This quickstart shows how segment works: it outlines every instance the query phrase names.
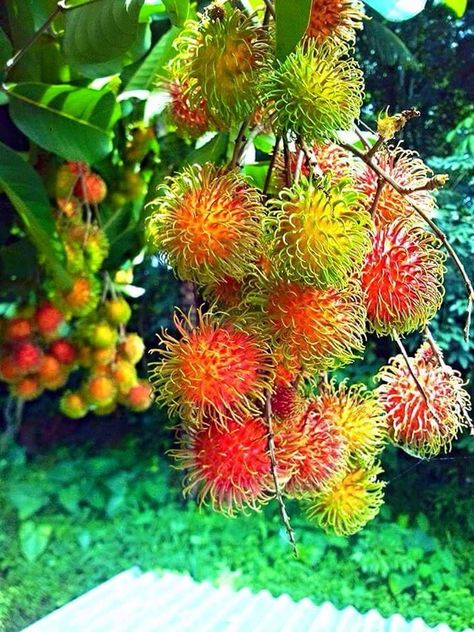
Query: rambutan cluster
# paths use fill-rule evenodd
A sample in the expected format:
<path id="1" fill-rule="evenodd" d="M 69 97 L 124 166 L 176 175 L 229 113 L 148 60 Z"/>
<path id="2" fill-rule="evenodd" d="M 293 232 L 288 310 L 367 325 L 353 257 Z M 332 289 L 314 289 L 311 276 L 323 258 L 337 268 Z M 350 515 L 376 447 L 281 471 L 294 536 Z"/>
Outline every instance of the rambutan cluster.
<path id="1" fill-rule="evenodd" d="M 176 313 L 173 330 L 161 333 L 151 379 L 157 403 L 167 406 L 178 419 L 179 446 L 172 454 L 185 471 L 185 491 L 229 514 L 257 508 L 274 496 L 296 498 L 321 527 L 346 536 L 356 532 L 377 514 L 382 503 L 384 485 L 379 457 L 388 439 L 420 455 L 436 454 L 456 437 L 466 402 L 460 379 L 450 368 L 414 359 L 428 391 L 425 407 L 409 399 L 416 391 L 411 372 L 398 360 L 380 374 L 385 383 L 375 391 L 329 378 L 327 372 L 342 368 L 363 354 L 367 332 L 398 337 L 425 328 L 438 309 L 443 297 L 444 256 L 437 238 L 420 223 L 418 208 L 429 217 L 435 207 L 429 170 L 412 151 L 388 146 L 382 135 L 376 147 L 362 152 L 341 142 L 341 132 L 351 132 L 360 114 L 364 88 L 362 72 L 353 56 L 352 43 L 364 17 L 360 0 L 340 0 L 328 3 L 314 0 L 306 33 L 292 51 L 282 58 L 267 22 L 272 12 L 268 10 L 263 24 L 225 1 L 212 3 L 198 19 L 188 22 L 176 41 L 177 54 L 167 67 L 168 117 L 179 134 L 191 140 L 210 130 L 228 133 L 235 142 L 226 166 L 209 162 L 184 167 L 167 179 L 150 205 L 148 239 L 205 304 L 189 315 Z M 263 129 L 276 135 L 265 184 L 257 186 L 240 169 L 253 136 Z"/>

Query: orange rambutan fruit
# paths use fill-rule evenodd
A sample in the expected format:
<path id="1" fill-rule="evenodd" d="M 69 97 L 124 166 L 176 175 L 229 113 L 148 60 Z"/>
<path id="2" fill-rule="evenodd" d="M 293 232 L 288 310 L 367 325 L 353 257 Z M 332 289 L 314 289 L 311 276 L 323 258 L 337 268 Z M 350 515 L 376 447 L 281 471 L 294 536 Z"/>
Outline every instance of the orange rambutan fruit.
<path id="1" fill-rule="evenodd" d="M 67 417 L 74 419 L 79 419 L 84 417 L 88 411 L 88 405 L 81 393 L 74 391 L 66 391 L 62 396 L 59 403 L 59 410 Z"/>
<path id="2" fill-rule="evenodd" d="M 235 172 L 206 163 L 185 168 L 181 173 L 170 179 L 168 184 L 163 190 L 163 195 L 152 203 L 154 209 L 149 221 L 149 228 L 155 247 L 164 252 L 181 279 L 207 283 L 217 282 L 227 275 L 240 280 L 252 269 L 259 253 L 259 241 L 261 234 L 261 222 L 264 212 L 257 190 L 251 187 L 242 176 Z"/>
<path id="3" fill-rule="evenodd" d="M 54 356 L 49 354 L 45 354 L 42 359 L 39 367 L 37 373 L 38 377 L 40 381 L 43 385 L 47 382 L 56 380 L 60 376 L 62 372 L 62 367 L 60 363 Z"/>
<path id="4" fill-rule="evenodd" d="M 75 278 L 71 289 L 63 295 L 63 300 L 74 316 L 84 316 L 91 313 L 96 307 L 99 301 L 99 293 L 100 285 L 97 279 L 93 277 L 80 276 Z"/>
<path id="5" fill-rule="evenodd" d="M 77 352 L 76 348 L 72 342 L 66 339 L 60 339 L 52 342 L 49 348 L 49 352 L 62 364 L 70 365 L 74 363 L 77 357 Z"/>
<path id="6" fill-rule="evenodd" d="M 367 256 L 360 277 L 365 296 L 368 317 L 371 329 L 380 335 L 390 334 L 395 330 L 399 335 L 423 328 L 435 314 L 441 305 L 444 291 L 442 286 L 445 255 L 439 249 L 439 241 L 430 233 L 417 226 L 412 226 L 400 220 L 386 226 L 379 226 L 374 234 L 372 250 Z"/>
<path id="7" fill-rule="evenodd" d="M 85 384 L 84 387 L 84 395 L 89 404 L 93 406 L 102 407 L 107 406 L 116 400 L 117 392 L 117 388 L 113 379 L 105 375 L 101 375 L 93 374 Z"/>
<path id="8" fill-rule="evenodd" d="M 40 396 L 43 391 L 43 388 L 37 376 L 35 375 L 27 375 L 10 385 L 10 391 L 13 396 L 28 401 L 33 400 Z"/>
<path id="9" fill-rule="evenodd" d="M 385 183 L 381 190 L 375 211 L 372 209 L 377 193 L 379 178 L 376 172 L 367 165 L 363 164 L 358 165 L 353 171 L 353 177 L 354 187 L 363 194 L 362 200 L 368 210 L 372 210 L 374 221 L 378 224 L 388 224 L 402 218 L 407 219 L 415 223 L 423 221 L 413 208 L 412 203 L 422 208 L 428 216 L 432 216 L 436 207 L 436 202 L 432 191 L 427 190 L 426 186 L 433 172 L 425 165 L 416 152 L 399 147 L 379 152 L 373 157 L 377 165 L 402 187 L 407 190 L 416 189 L 407 196 L 399 193 L 391 186 Z"/>
<path id="10" fill-rule="evenodd" d="M 50 301 L 45 301 L 38 306 L 34 315 L 35 323 L 39 333 L 44 337 L 48 339 L 57 335 L 65 323 L 64 314 L 54 305 Z"/>
<path id="11" fill-rule="evenodd" d="M 170 96 L 170 102 L 168 108 L 169 121 L 174 125 L 179 136 L 195 138 L 200 136 L 213 127 L 211 118 L 207 110 L 206 101 L 203 97 L 199 100 L 195 99 L 195 103 L 191 103 L 189 96 L 189 84 L 176 79 L 169 83 L 168 89 Z"/>
<path id="12" fill-rule="evenodd" d="M 116 346 L 111 346 L 109 347 L 99 348 L 95 348 L 91 350 L 91 362 L 95 367 L 100 366 L 107 366 L 115 361 L 116 355 Z"/>
<path id="13" fill-rule="evenodd" d="M 56 177 L 54 185 L 54 193 L 56 198 L 70 199 L 74 188 L 79 178 L 84 174 L 88 173 L 89 169 L 86 163 L 69 161 L 60 165 L 56 173 Z"/>
<path id="14" fill-rule="evenodd" d="M 129 305 L 126 300 L 122 297 L 116 297 L 106 302 L 104 306 L 106 316 L 110 323 L 115 325 L 119 325 L 126 324 L 129 320 L 131 316 L 131 309 Z"/>
<path id="15" fill-rule="evenodd" d="M 332 532 L 341 536 L 348 536 L 357 532 L 377 515 L 383 502 L 383 491 L 385 483 L 377 479 L 382 470 L 379 464 L 374 464 L 368 469 L 357 468 L 349 471 L 329 489 L 319 492 L 311 497 L 307 505 L 307 514 L 311 519 L 315 519 L 321 528 L 328 532 Z"/>
<path id="16" fill-rule="evenodd" d="M 142 338 L 136 333 L 128 333 L 123 340 L 119 343 L 118 348 L 120 355 L 135 365 L 140 361 L 143 356 L 145 350 L 145 346 Z"/>
<path id="17" fill-rule="evenodd" d="M 0 358 L 0 379 L 4 381 L 9 383 L 17 381 L 21 377 L 23 372 L 20 370 L 13 354 L 8 354 Z"/>
<path id="18" fill-rule="evenodd" d="M 136 385 L 138 379 L 136 370 L 133 364 L 125 360 L 117 360 L 111 368 L 111 374 L 117 385 L 119 391 L 122 395 L 128 393 L 132 386 Z"/>
<path id="19" fill-rule="evenodd" d="M 249 508 L 255 510 L 270 498 L 273 484 L 268 449 L 268 431 L 265 422 L 259 418 L 243 417 L 238 420 L 227 418 L 225 424 L 219 424 L 209 420 L 198 432 L 192 432 L 183 442 L 183 447 L 172 452 L 180 468 L 187 469 L 184 492 L 188 494 L 196 490 L 199 503 L 209 501 L 214 510 L 233 515 L 237 512 Z"/>
<path id="20" fill-rule="evenodd" d="M 13 358 L 20 372 L 23 374 L 36 372 L 41 364 L 43 356 L 43 352 L 39 346 L 31 342 L 23 341 L 16 344 L 13 349 Z"/>
<path id="21" fill-rule="evenodd" d="M 314 39 L 320 43 L 329 38 L 338 41 L 338 40 L 351 41 L 355 40 L 355 30 L 363 28 L 363 20 L 365 16 L 363 4 L 358 0 L 313 0 L 310 14 L 309 23 L 305 34 L 306 37 Z"/>
<path id="22" fill-rule="evenodd" d="M 446 364 L 439 362 L 428 343 L 424 343 L 410 361 L 410 365 L 423 391 L 421 393 L 402 355 L 392 358 L 389 364 L 381 368 L 377 377 L 382 382 L 377 389 L 379 399 L 386 412 L 389 436 L 392 442 L 410 454 L 422 458 L 429 458 L 450 450 L 452 442 L 464 427 L 469 427 L 470 423 L 467 412 L 471 407 L 469 396 L 459 373 Z"/>
<path id="23" fill-rule="evenodd" d="M 8 342 L 18 340 L 23 338 L 27 338 L 31 335 L 33 330 L 31 321 L 29 319 L 21 317 L 17 317 L 6 321 L 4 330 L 3 335 L 4 340 Z"/>
<path id="24" fill-rule="evenodd" d="M 75 196 L 86 203 L 93 204 L 97 204 L 103 201 L 107 194 L 107 187 L 105 181 L 96 173 L 89 172 L 78 178 L 73 190 Z"/>
<path id="25" fill-rule="evenodd" d="M 341 289 L 329 288 L 323 289 L 292 283 L 280 282 L 272 285 L 267 292 L 265 311 L 269 331 L 282 355 L 310 372 L 331 370 L 349 363 L 363 351 L 365 331 L 365 312 L 362 293 L 358 283 L 354 281 Z"/>
<path id="26" fill-rule="evenodd" d="M 204 299 L 211 301 L 215 301 L 217 305 L 225 309 L 231 310 L 239 306 L 242 301 L 243 282 L 227 275 L 215 283 L 205 285 L 202 292 Z"/>
<path id="27" fill-rule="evenodd" d="M 58 208 L 66 217 L 71 218 L 79 214 L 81 210 L 81 204 L 79 200 L 75 197 L 56 197 L 56 204 Z"/>
<path id="28" fill-rule="evenodd" d="M 188 318 L 175 316 L 174 322 L 181 339 L 177 340 L 164 331 L 160 339 L 162 347 L 159 351 L 162 360 L 153 364 L 151 381 L 158 401 L 167 405 L 185 415 L 190 424 L 199 426 L 204 418 L 213 418 L 219 423 L 225 423 L 228 418 L 257 411 L 259 403 L 263 403 L 265 390 L 270 387 L 272 360 L 262 341 L 252 333 L 240 330 L 230 323 L 218 322 L 209 313 L 204 315 L 198 312 L 198 325 L 194 328 Z"/>
<path id="29" fill-rule="evenodd" d="M 373 462 L 374 458 L 383 449 L 387 434 L 387 424 L 385 412 L 378 400 L 376 393 L 368 390 L 364 384 L 358 384 L 350 386 L 344 381 L 338 384 L 333 380 L 320 386 L 318 394 L 314 401 L 314 410 L 319 414 L 329 419 L 335 424 L 345 440 L 348 452 L 348 456 L 351 463 L 366 464 Z"/>
<path id="30" fill-rule="evenodd" d="M 153 392 L 151 385 L 145 380 L 138 380 L 137 384 L 133 385 L 129 390 L 124 401 L 125 405 L 134 412 L 142 412 L 148 409 L 151 405 L 153 400 L 152 396 Z"/>
<path id="31" fill-rule="evenodd" d="M 346 444 L 341 432 L 333 420 L 318 409 L 314 402 L 310 402 L 305 414 L 291 424 L 293 431 L 297 431 L 302 441 L 302 445 L 295 458 L 295 471 L 286 484 L 285 491 L 289 496 L 299 496 L 326 488 L 336 479 L 341 477 L 346 467 Z M 285 426 L 282 433 L 286 431 Z"/>

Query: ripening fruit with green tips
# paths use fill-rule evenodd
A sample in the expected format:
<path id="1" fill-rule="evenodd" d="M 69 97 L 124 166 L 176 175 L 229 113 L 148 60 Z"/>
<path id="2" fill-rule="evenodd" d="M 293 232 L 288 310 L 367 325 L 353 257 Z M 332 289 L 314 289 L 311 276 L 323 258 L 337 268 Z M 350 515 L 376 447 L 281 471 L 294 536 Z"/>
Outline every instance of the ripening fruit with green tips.
<path id="1" fill-rule="evenodd" d="M 118 333 L 116 329 L 110 325 L 107 321 L 103 320 L 96 323 L 92 324 L 88 330 L 88 335 L 87 336 L 90 343 L 94 348 L 99 349 L 114 347 L 118 339 Z"/>
<path id="2" fill-rule="evenodd" d="M 282 277 L 294 282 L 303 282 L 320 287 L 332 286 L 337 287 L 345 286 L 353 274 L 360 271 L 364 258 L 370 249 L 373 226 L 371 217 L 359 200 L 359 196 L 352 188 L 349 180 L 343 179 L 333 185 L 327 177 L 316 182 L 303 176 L 298 184 L 282 190 L 278 199 L 273 204 L 274 212 L 270 214 L 267 224 L 267 233 L 269 237 L 273 263 Z"/>
<path id="3" fill-rule="evenodd" d="M 221 3 L 215 2 L 204 12 L 199 21 L 188 21 L 184 29 L 175 41 L 178 54 L 170 64 L 170 74 L 172 79 L 187 87 L 186 95 L 190 106 L 201 105 L 204 99 L 208 111 L 215 120 L 223 126 L 239 123 L 254 111 L 258 95 L 258 84 L 270 51 L 268 41 L 262 28 L 255 24 L 254 20 L 238 9 L 233 8 L 229 3 Z"/>
<path id="4" fill-rule="evenodd" d="M 363 100 L 364 85 L 362 72 L 357 63 L 350 55 L 351 49 L 344 43 L 335 44 L 330 39 L 321 44 L 311 41 L 297 47 L 283 62 L 277 61 L 275 66 L 271 68 L 261 86 L 262 97 L 269 105 L 269 114 L 276 132 L 282 133 L 290 130 L 299 135 L 308 143 L 336 140 L 338 131 L 351 129 L 354 121 L 359 115 Z"/>
<path id="5" fill-rule="evenodd" d="M 107 319 L 113 324 L 116 325 L 126 324 L 129 320 L 131 316 L 131 309 L 129 305 L 126 300 L 122 297 L 117 297 L 110 300 L 105 303 L 105 311 Z"/>

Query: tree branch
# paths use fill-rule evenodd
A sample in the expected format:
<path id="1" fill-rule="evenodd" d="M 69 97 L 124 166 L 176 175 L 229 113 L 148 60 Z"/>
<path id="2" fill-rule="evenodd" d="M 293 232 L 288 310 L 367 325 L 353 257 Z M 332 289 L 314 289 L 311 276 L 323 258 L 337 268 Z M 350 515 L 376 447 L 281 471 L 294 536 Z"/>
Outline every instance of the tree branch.
<path id="1" fill-rule="evenodd" d="M 270 457 L 271 469 L 275 490 L 275 496 L 279 506 L 280 515 L 288 536 L 295 557 L 298 557 L 298 553 L 296 544 L 295 535 L 290 523 L 290 519 L 286 510 L 279 483 L 277 472 L 277 466 L 275 454 L 275 447 L 273 427 L 272 422 L 271 394 L 270 391 L 267 395 L 265 405 L 265 417 L 268 427 L 268 446 Z"/>

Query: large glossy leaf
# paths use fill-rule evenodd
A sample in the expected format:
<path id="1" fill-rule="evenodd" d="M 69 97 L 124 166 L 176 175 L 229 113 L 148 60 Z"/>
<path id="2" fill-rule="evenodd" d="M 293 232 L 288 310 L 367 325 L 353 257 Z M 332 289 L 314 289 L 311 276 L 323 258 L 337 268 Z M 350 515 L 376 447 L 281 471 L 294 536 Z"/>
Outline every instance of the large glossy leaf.
<path id="1" fill-rule="evenodd" d="M 173 27 L 162 36 L 149 53 L 136 72 L 131 78 L 126 87 L 126 91 L 146 90 L 151 91 L 155 88 L 158 81 L 164 74 L 163 68 L 168 61 L 172 58 L 175 53 L 173 46 L 173 42 L 180 30 L 178 27 Z"/>
<path id="2" fill-rule="evenodd" d="M 16 153 L 4 144 L 0 142 L 0 187 L 8 197 L 21 218 L 31 241 L 35 244 L 40 256 L 60 287 L 65 288 L 69 287 L 71 283 L 71 278 L 65 270 L 65 256 L 62 244 L 57 234 L 44 185 L 37 172 Z"/>
<path id="3" fill-rule="evenodd" d="M 13 48 L 11 43 L 7 36 L 0 26 L 0 66 L 4 66 L 7 60 L 12 56 L 13 52 Z"/>
<path id="4" fill-rule="evenodd" d="M 53 531 L 52 525 L 48 524 L 37 524 L 32 521 L 27 521 L 20 526 L 19 535 L 20 549 L 28 561 L 33 561 L 41 555 L 47 547 Z"/>
<path id="5" fill-rule="evenodd" d="M 113 93 L 107 89 L 95 90 L 67 85 L 52 85 L 37 83 L 16 84 L 7 91 L 10 97 L 10 113 L 13 120 L 20 130 L 41 147 L 68 160 L 78 160 L 93 163 L 107 155 L 112 149 L 112 141 L 111 128 L 120 115 L 120 108 Z"/>
<path id="6" fill-rule="evenodd" d="M 421 12 L 425 8 L 426 0 L 364 0 L 366 4 L 367 4 L 378 12 L 385 18 L 391 21 L 403 21 L 412 18 Z"/>
<path id="7" fill-rule="evenodd" d="M 68 62 L 78 64 L 91 64 L 100 63 L 115 59 L 126 53 L 136 40 L 138 31 L 138 23 L 140 10 L 144 0 L 103 0 L 65 12 L 64 23 L 63 51 Z"/>
<path id="8" fill-rule="evenodd" d="M 283 60 L 291 53 L 300 40 L 307 28 L 312 4 L 311 0 L 275 0 L 276 24 L 276 51 L 278 59 Z"/>
<path id="9" fill-rule="evenodd" d="M 182 26 L 186 20 L 188 16 L 190 3 L 189 0 L 163 0 L 163 4 L 165 5 L 168 15 L 172 23 L 177 26 Z"/>

